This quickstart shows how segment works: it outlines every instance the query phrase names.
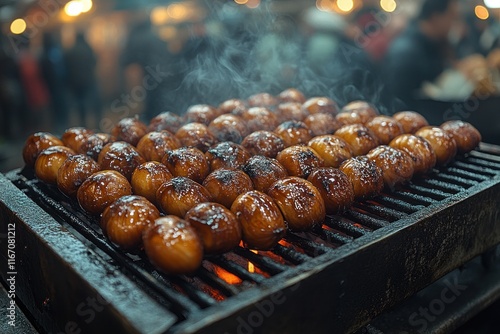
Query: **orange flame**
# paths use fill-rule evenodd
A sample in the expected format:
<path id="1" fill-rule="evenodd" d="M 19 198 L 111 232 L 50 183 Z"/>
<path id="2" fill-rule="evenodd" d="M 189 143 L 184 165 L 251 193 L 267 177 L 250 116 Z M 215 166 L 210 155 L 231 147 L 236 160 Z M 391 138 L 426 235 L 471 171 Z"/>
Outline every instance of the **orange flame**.
<path id="1" fill-rule="evenodd" d="M 255 271 L 255 267 L 253 263 L 249 261 L 248 264 L 248 270 L 250 273 L 254 273 Z M 249 250 L 252 252 L 256 254 L 258 254 L 258 251 L 254 250 Z"/>

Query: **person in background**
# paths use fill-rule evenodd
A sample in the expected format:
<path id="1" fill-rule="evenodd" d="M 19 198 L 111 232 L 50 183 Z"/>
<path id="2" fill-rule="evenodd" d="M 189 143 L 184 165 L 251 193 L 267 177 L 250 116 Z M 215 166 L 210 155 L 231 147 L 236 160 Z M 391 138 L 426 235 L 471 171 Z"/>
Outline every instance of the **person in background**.
<path id="1" fill-rule="evenodd" d="M 43 36 L 43 48 L 40 60 L 40 65 L 42 74 L 50 94 L 53 124 L 56 132 L 63 132 L 68 126 L 68 114 L 69 112 L 67 104 L 66 83 L 66 71 L 62 49 L 53 33 L 46 32 Z"/>
<path id="2" fill-rule="evenodd" d="M 419 15 L 416 20 L 410 23 L 406 30 L 392 43 L 384 60 L 384 72 L 388 91 L 387 98 L 393 102 L 389 101 L 385 104 L 392 105 L 393 110 L 402 110 L 416 98 L 425 82 L 433 82 L 444 72 L 446 68 L 452 65 L 451 48 L 448 37 L 453 26 L 459 19 L 459 5 L 457 0 L 423 0 Z"/>
<path id="3" fill-rule="evenodd" d="M 18 40 L 17 64 L 19 69 L 21 85 L 26 99 L 26 103 L 22 105 L 19 115 L 19 123 L 25 133 L 29 133 L 47 128 L 46 120 L 48 119 L 49 94 L 41 73 L 38 60 L 30 51 L 30 41 L 28 37 L 24 36 Z"/>
<path id="4" fill-rule="evenodd" d="M 82 32 L 78 32 L 76 36 L 75 44 L 70 48 L 64 56 L 67 73 L 68 87 L 71 92 L 76 105 L 80 120 L 80 126 L 87 126 L 87 111 L 92 109 L 96 124 L 101 118 L 101 107 L 99 93 L 96 80 L 95 72 L 97 63 L 97 59 L 95 54 L 91 47 L 86 40 Z"/>

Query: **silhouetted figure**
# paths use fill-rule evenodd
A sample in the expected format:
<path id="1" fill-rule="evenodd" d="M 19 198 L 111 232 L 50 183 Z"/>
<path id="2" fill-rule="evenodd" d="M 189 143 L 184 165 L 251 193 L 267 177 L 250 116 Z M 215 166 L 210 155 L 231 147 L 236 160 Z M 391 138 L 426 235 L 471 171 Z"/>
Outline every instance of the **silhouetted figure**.
<path id="1" fill-rule="evenodd" d="M 97 123 L 101 118 L 101 110 L 100 99 L 95 76 L 95 72 L 97 61 L 95 53 L 85 39 L 84 35 L 81 32 L 77 34 L 74 46 L 66 52 L 65 59 L 66 67 L 67 71 L 68 85 L 74 99 L 78 112 L 82 126 L 87 126 L 86 115 L 89 110 L 93 111 Z"/>
<path id="2" fill-rule="evenodd" d="M 61 132 L 68 127 L 68 117 L 69 111 L 67 103 L 67 91 L 65 82 L 66 76 L 66 66 L 64 62 L 64 57 L 62 49 L 58 42 L 56 40 L 55 36 L 49 33 L 45 33 L 43 37 L 43 51 L 40 59 L 40 63 L 42 74 L 50 94 L 53 124 L 55 126 L 56 132 Z"/>

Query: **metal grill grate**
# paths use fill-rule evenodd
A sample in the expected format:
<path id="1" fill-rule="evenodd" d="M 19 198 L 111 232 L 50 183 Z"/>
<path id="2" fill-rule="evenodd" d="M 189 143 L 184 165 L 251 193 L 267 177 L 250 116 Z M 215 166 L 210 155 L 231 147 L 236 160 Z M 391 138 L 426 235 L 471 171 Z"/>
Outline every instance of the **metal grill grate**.
<path id="1" fill-rule="evenodd" d="M 358 202 L 343 214 L 328 217 L 322 225 L 309 232 L 299 233 L 288 233 L 280 243 L 271 251 L 262 251 L 256 252 L 240 247 L 226 254 L 206 258 L 201 267 L 194 276 L 168 276 L 158 272 L 149 262 L 143 253 L 125 253 L 107 241 L 102 234 L 95 218 L 84 213 L 76 202 L 65 197 L 54 187 L 45 185 L 26 173 L 22 174 L 16 173 L 9 176 L 12 182 L 40 206 L 91 247 L 102 253 L 104 258 L 133 280 L 142 289 L 178 317 L 178 323 L 194 317 L 201 317 L 200 312 L 214 307 L 245 291 L 276 282 L 279 277 L 324 254 L 334 254 L 341 247 L 352 243 L 362 237 L 389 226 L 402 219 L 410 218 L 425 208 L 462 193 L 469 188 L 492 179 L 500 175 L 500 157 L 484 146 L 465 157 L 461 157 L 446 168 L 435 170 L 425 177 L 416 179 L 392 192 L 384 192 L 379 196 L 362 202 Z"/>

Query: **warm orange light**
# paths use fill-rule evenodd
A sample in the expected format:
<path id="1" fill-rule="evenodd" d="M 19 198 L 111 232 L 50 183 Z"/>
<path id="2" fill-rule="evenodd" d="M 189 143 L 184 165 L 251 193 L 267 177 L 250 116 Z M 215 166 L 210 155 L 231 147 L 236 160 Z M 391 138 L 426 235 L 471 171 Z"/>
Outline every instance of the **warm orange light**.
<path id="1" fill-rule="evenodd" d="M 234 285 L 235 284 L 240 284 L 242 281 L 239 277 L 231 273 L 220 267 L 215 267 L 215 272 L 219 278 L 220 278 L 226 282 L 226 283 Z"/>
<path id="2" fill-rule="evenodd" d="M 79 0 L 79 1 L 81 4 L 81 12 L 84 13 L 89 12 L 93 5 L 92 0 Z"/>
<path id="3" fill-rule="evenodd" d="M 151 22 L 155 25 L 162 25 L 168 22 L 169 18 L 169 16 L 167 8 L 163 7 L 155 7 L 151 12 L 150 16 Z"/>
<path id="4" fill-rule="evenodd" d="M 247 3 L 249 1 L 247 0 L 234 0 L 234 1 L 236 4 L 243 5 Z"/>
<path id="5" fill-rule="evenodd" d="M 395 11 L 397 7 L 397 4 L 395 0 L 380 0 L 380 5 L 383 10 L 390 13 Z"/>
<path id="6" fill-rule="evenodd" d="M 65 5 L 64 10 L 67 15 L 70 16 L 74 17 L 80 15 L 82 12 L 83 6 L 82 2 L 75 0 L 71 0 L 73 1 L 70 1 Z"/>
<path id="7" fill-rule="evenodd" d="M 253 263 L 249 261 L 248 264 L 248 270 L 250 273 L 254 273 L 255 271 L 255 267 Z M 252 252 L 256 254 L 258 254 L 258 251 L 254 250 L 249 250 Z"/>
<path id="8" fill-rule="evenodd" d="M 475 14 L 479 19 L 484 20 L 485 20 L 489 18 L 489 12 L 487 8 L 481 5 L 477 5 L 475 8 Z"/>
<path id="9" fill-rule="evenodd" d="M 260 0 L 248 0 L 246 4 L 247 7 L 252 9 L 257 8 L 260 4 Z"/>
<path id="10" fill-rule="evenodd" d="M 182 4 L 178 3 L 174 3 L 174 4 L 169 5 L 167 9 L 168 13 L 169 16 L 175 19 L 180 20 L 184 19 L 188 13 L 187 8 Z"/>
<path id="11" fill-rule="evenodd" d="M 25 20 L 21 18 L 18 18 L 13 21 L 10 26 L 10 29 L 13 34 L 22 34 L 26 29 L 27 25 Z"/>
<path id="12" fill-rule="evenodd" d="M 337 0 L 337 6 L 341 12 L 350 12 L 354 7 L 354 1 L 352 0 Z"/>

